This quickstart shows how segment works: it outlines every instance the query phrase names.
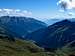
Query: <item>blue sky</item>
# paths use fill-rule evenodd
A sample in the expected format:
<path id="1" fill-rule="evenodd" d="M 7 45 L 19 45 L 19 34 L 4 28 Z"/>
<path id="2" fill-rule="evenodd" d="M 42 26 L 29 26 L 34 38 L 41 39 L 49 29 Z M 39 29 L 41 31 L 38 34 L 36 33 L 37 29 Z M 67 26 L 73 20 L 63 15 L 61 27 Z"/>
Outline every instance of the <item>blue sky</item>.
<path id="1" fill-rule="evenodd" d="M 0 0 L 0 7 L 1 9 L 4 8 L 16 9 L 27 10 L 32 12 L 32 17 L 46 18 L 49 18 L 56 15 L 58 12 L 57 4 L 56 4 L 58 0 Z"/>
<path id="2" fill-rule="evenodd" d="M 42 18 L 46 18 L 57 17 L 62 17 L 66 15 L 64 13 L 60 13 L 59 11 L 59 7 L 57 6 L 57 2 L 60 0 L 0 0 L 0 9 L 6 8 L 7 9 L 18 9 L 30 11 L 32 12 L 32 17 Z"/>

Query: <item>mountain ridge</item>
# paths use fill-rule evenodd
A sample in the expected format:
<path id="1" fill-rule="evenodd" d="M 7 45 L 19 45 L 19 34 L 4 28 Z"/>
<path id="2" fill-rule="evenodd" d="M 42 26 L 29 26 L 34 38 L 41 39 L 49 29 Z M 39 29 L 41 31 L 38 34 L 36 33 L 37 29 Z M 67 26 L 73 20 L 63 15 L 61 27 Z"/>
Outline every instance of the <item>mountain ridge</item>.
<path id="1" fill-rule="evenodd" d="M 48 28 L 41 29 L 28 35 L 28 38 L 31 38 L 36 41 L 39 46 L 46 48 L 59 48 L 66 45 L 68 43 L 74 40 L 75 40 L 74 36 L 75 36 L 75 35 L 73 35 L 71 34 L 75 33 L 75 22 L 72 22 L 66 19 L 65 20 L 58 22 L 52 25 L 48 26 Z M 41 30 L 41 34 L 40 32 Z M 60 38 L 60 42 L 59 40 Z M 38 39 L 38 37 L 39 37 L 39 38 Z M 71 37 L 71 38 L 70 39 L 70 37 Z M 62 40 L 63 39 L 65 40 Z M 65 41 L 66 41 L 66 42 L 65 43 Z M 53 44 L 52 45 L 52 43 L 53 43 Z"/>
<path id="2" fill-rule="evenodd" d="M 7 28 L 7 30 L 12 31 L 10 32 L 14 32 L 10 34 L 14 34 L 15 36 L 15 34 L 20 36 L 21 38 L 23 35 L 23 38 L 29 33 L 44 27 L 46 27 L 46 24 L 33 18 L 21 17 L 14 17 L 6 16 L 2 16 L 4 17 L 0 17 L 0 22 L 1 20 L 0 24 L 5 26 L 2 27 Z M 21 33 L 20 34 L 20 32 L 21 32 Z"/>

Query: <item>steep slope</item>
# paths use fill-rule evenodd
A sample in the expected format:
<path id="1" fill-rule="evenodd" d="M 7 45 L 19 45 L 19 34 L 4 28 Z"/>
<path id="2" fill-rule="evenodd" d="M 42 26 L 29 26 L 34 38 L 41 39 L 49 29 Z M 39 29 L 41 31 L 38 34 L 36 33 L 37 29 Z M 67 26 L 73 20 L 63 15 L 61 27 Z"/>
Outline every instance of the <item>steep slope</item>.
<path id="1" fill-rule="evenodd" d="M 21 39 L 16 39 L 15 42 L 9 41 L 5 39 L 1 39 L 0 37 L 0 56 L 43 56 L 47 54 L 45 54 L 43 49 L 37 46 L 33 43 L 29 41 L 19 40 Z"/>
<path id="2" fill-rule="evenodd" d="M 6 28 L 8 31 L 12 31 L 10 32 L 12 34 L 19 36 L 19 37 L 22 37 L 23 36 L 23 39 L 28 33 L 38 30 L 39 29 L 46 27 L 46 24 L 40 21 L 36 20 L 34 18 L 26 18 L 26 17 L 15 17 L 15 16 L 14 17 L 10 17 L 10 16 L 2 16 L 2 17 L 0 17 L 0 25 L 3 25 L 4 28 Z M 12 32 L 12 33 L 11 32 Z"/>
<path id="3" fill-rule="evenodd" d="M 75 22 L 71 22 L 67 20 L 63 20 L 63 21 L 56 23 L 51 26 L 48 27 L 49 31 L 49 33 L 45 40 L 44 39 L 44 43 L 48 42 L 47 43 L 46 47 L 47 46 L 56 48 L 54 47 L 61 47 L 69 43 L 70 43 L 70 42 L 75 40 L 75 34 L 74 36 L 75 32 Z M 52 44 L 52 45 L 51 46 L 51 44 Z"/>
<path id="4" fill-rule="evenodd" d="M 63 47 L 63 48 L 59 48 L 53 52 L 46 52 L 46 50 L 43 49 L 43 48 L 38 47 L 37 45 L 34 44 L 34 42 L 31 41 L 23 40 L 22 39 L 17 39 L 17 38 L 15 38 L 16 37 L 10 34 L 9 34 L 9 31 L 7 31 L 6 29 L 0 26 L 0 56 L 60 56 L 63 55 L 63 56 L 74 56 L 75 55 L 75 47 L 74 48 L 72 48 L 71 47 L 69 48 L 69 47 Z M 61 25 L 62 23 L 61 24 L 57 23 L 57 25 Z M 41 34 L 46 32 L 43 31 Z M 67 23 L 70 23 L 68 20 Z M 48 28 L 51 29 L 51 27 Z M 55 35 L 55 34 L 57 35 L 56 33 L 54 34 Z M 58 29 L 59 27 L 57 27 Z M 45 30 L 44 28 L 43 30 Z M 41 36 L 41 35 L 38 35 Z M 48 36 L 50 37 L 49 35 Z M 45 42 L 48 43 L 48 42 Z M 58 33 L 60 33 L 58 32 Z M 11 37 L 13 37 L 11 38 Z M 64 21 L 63 21 L 64 22 Z M 66 23 L 66 22 L 65 22 Z M 54 24 L 55 25 L 55 24 Z M 63 25 L 64 25 L 64 24 Z M 52 25 L 53 26 L 53 25 Z M 74 26 L 74 25 L 73 25 Z M 55 26 L 56 27 L 56 26 Z M 52 27 L 53 28 L 53 27 Z M 60 30 L 61 31 L 61 30 Z M 37 31 L 36 31 L 37 32 Z M 48 32 L 48 31 L 47 31 Z M 48 33 L 47 33 L 48 34 Z M 50 33 L 49 33 L 50 34 Z M 44 37 L 44 36 L 43 36 Z M 75 36 L 74 36 L 75 37 Z M 46 39 L 45 39 L 46 40 Z M 45 45 L 45 44 L 44 45 Z M 52 44 L 51 44 L 52 45 Z"/>
<path id="5" fill-rule="evenodd" d="M 42 47 L 47 48 L 58 48 L 59 46 L 59 48 L 69 43 L 70 42 L 75 40 L 75 22 L 72 22 L 68 20 L 65 20 L 58 22 L 52 25 L 47 28 L 41 29 L 32 33 L 27 36 L 28 38 L 33 40 L 36 41 L 37 44 Z"/>
<path id="6" fill-rule="evenodd" d="M 9 34 L 5 33 L 8 32 L 7 30 L 1 27 L 0 28 L 0 56 L 43 56 L 47 54 L 45 53 L 43 48 L 41 48 L 36 45 L 31 41 L 29 41 L 18 39 L 14 37 Z"/>

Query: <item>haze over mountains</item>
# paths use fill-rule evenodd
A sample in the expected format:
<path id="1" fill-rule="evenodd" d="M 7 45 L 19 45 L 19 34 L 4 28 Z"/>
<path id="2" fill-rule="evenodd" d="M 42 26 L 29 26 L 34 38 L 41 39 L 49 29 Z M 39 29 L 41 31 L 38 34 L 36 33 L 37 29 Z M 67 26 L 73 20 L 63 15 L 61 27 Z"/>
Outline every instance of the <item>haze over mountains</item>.
<path id="1" fill-rule="evenodd" d="M 48 19 L 44 21 L 42 22 L 44 22 L 49 26 L 55 23 L 63 20 L 63 19 L 51 18 L 49 19 Z"/>

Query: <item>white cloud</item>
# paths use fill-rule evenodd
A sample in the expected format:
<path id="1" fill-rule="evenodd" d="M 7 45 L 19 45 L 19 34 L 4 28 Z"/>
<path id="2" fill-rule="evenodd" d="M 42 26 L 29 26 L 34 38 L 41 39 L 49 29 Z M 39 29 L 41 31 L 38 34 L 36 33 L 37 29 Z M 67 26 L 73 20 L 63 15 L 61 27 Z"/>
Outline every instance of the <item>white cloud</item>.
<path id="1" fill-rule="evenodd" d="M 3 9 L 0 9 L 0 13 L 2 10 Z"/>
<path id="2" fill-rule="evenodd" d="M 32 13 L 30 11 L 17 9 L 0 9 L 0 15 L 3 16 L 22 16 L 27 17 L 32 15 Z"/>
<path id="3" fill-rule="evenodd" d="M 64 12 L 64 10 L 60 9 L 59 12 Z"/>
<path id="4" fill-rule="evenodd" d="M 15 12 L 20 12 L 21 10 L 20 9 L 16 9 Z"/>
<path id="5" fill-rule="evenodd" d="M 75 15 L 73 12 L 69 12 L 68 15 L 71 16 Z"/>
<path id="6" fill-rule="evenodd" d="M 28 11 L 26 10 L 24 10 L 23 13 L 28 13 Z"/>
<path id="7" fill-rule="evenodd" d="M 61 6 L 61 8 L 66 9 L 74 9 L 75 7 L 75 0 L 60 0 L 57 2 L 58 3 L 56 4 Z"/>
<path id="8" fill-rule="evenodd" d="M 57 6 L 61 6 L 60 7 L 59 13 L 60 12 L 64 13 L 63 12 L 65 13 L 61 15 L 63 16 L 64 14 L 64 18 L 69 17 L 67 18 L 75 17 L 75 10 L 74 12 L 75 8 L 75 0 L 60 0 L 57 2 Z"/>
<path id="9" fill-rule="evenodd" d="M 29 15 L 32 15 L 32 12 L 29 12 Z"/>

